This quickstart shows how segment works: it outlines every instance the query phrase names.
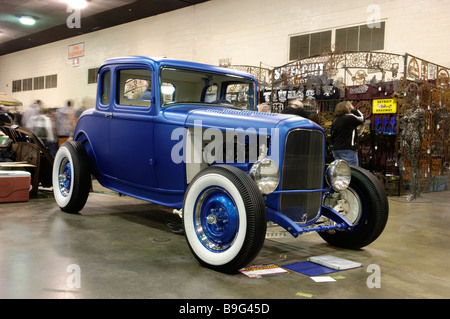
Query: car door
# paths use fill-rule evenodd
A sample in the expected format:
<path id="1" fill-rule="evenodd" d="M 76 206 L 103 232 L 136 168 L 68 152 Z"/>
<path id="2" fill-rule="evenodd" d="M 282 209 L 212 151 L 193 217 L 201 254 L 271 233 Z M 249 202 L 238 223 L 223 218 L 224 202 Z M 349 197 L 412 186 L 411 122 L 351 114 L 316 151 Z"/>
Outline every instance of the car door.
<path id="1" fill-rule="evenodd" d="M 99 175 L 107 178 L 111 176 L 112 172 L 112 167 L 110 161 L 110 150 L 109 146 L 110 130 L 110 120 L 112 113 L 111 98 L 112 100 L 112 72 L 109 66 L 103 68 L 99 71 L 98 82 L 98 89 L 96 107 L 92 117 L 89 117 L 84 120 L 89 128 L 89 138 L 96 160 L 94 169 Z"/>
<path id="2" fill-rule="evenodd" d="M 113 111 L 110 121 L 110 135 L 109 144 L 113 175 L 119 182 L 132 187 L 144 188 L 155 186 L 155 177 L 153 147 L 154 132 L 153 117 L 152 111 L 154 106 L 154 100 L 152 96 L 152 73 L 148 66 L 143 66 L 134 64 L 117 67 L 114 72 L 115 80 Z"/>

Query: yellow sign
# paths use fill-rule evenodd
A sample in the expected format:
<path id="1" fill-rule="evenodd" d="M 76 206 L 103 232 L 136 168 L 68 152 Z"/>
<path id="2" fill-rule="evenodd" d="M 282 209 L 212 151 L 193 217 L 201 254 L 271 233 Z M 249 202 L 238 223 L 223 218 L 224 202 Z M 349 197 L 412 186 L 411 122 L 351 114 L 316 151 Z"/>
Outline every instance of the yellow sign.
<path id="1" fill-rule="evenodd" d="M 375 99 L 374 101 L 373 99 L 373 104 L 372 113 L 375 114 L 379 114 L 396 113 L 397 109 L 397 102 L 393 99 Z"/>

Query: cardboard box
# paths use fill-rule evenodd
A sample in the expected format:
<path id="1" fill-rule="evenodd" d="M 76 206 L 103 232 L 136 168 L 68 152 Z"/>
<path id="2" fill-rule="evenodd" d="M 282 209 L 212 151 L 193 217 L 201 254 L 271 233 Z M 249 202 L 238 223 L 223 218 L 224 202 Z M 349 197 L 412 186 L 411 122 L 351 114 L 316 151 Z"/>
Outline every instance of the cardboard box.
<path id="1" fill-rule="evenodd" d="M 24 202 L 29 200 L 30 185 L 31 181 L 31 176 L 30 172 L 22 171 L 8 171 L 0 170 L 0 203 L 17 202 Z"/>

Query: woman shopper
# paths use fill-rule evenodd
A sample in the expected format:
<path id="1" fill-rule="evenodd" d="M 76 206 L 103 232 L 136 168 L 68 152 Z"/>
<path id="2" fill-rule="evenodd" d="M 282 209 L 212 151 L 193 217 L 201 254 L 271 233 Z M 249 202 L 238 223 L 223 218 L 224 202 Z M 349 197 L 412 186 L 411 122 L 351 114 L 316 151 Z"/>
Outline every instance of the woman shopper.
<path id="1" fill-rule="evenodd" d="M 349 165 L 358 166 L 359 164 L 357 152 L 357 140 L 358 136 L 356 128 L 364 122 L 364 117 L 362 113 L 354 108 L 351 102 L 344 101 L 337 104 L 335 110 L 335 118 L 332 124 L 331 133 L 331 140 L 333 148 L 333 153 L 334 159 L 342 159 L 347 161 Z"/>

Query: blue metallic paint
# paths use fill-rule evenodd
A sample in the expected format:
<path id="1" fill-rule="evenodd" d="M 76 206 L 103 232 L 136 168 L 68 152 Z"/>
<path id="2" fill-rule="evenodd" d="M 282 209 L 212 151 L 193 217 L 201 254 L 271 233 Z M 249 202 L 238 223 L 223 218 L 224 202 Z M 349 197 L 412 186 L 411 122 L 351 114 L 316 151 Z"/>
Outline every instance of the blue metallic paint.
<path id="1" fill-rule="evenodd" d="M 198 197 L 195 205 L 196 210 L 193 216 L 194 218 L 193 222 L 199 239 L 208 250 L 217 252 L 221 252 L 229 248 L 236 236 L 239 228 L 239 220 L 237 208 L 232 198 L 224 189 L 217 187 L 213 187 L 204 190 Z M 214 222 L 208 222 L 208 216 L 213 216 Z M 202 195 L 206 197 L 201 199 Z"/>
<path id="2" fill-rule="evenodd" d="M 249 128 L 266 129 L 270 136 L 272 128 L 278 130 L 278 135 L 271 138 L 278 138 L 279 152 L 268 153 L 278 164 L 283 157 L 285 139 L 289 131 L 296 128 L 308 129 L 321 131 L 325 135 L 321 127 L 313 122 L 303 118 L 280 114 L 270 114 L 205 105 L 176 105 L 160 108 L 160 94 L 154 94 L 151 101 L 151 106 L 147 108 L 137 107 L 125 107 L 117 104 L 114 97 L 118 94 L 114 79 L 117 71 L 123 67 L 144 68 L 152 71 L 152 92 L 159 92 L 159 70 L 163 67 L 176 67 L 237 75 L 255 80 L 251 75 L 235 70 L 183 61 L 135 56 L 108 59 L 99 70 L 99 78 L 106 71 L 112 71 L 110 104 L 101 104 L 101 97 L 98 93 L 96 108 L 85 111 L 79 119 L 73 139 L 82 142 L 87 151 L 94 173 L 101 184 L 105 187 L 137 198 L 178 209 L 182 207 L 184 194 L 187 188 L 186 163 L 176 164 L 170 160 L 171 150 L 178 141 L 171 140 L 171 132 L 178 127 L 193 127 L 196 121 L 202 121 L 202 128 L 218 128 L 224 130 L 238 127 L 245 130 Z M 275 192 L 265 197 L 267 208 L 268 218 L 288 228 L 294 229 L 294 233 L 302 233 L 302 228 L 278 212 L 280 192 Z M 351 224 L 340 219 L 339 214 L 327 208 L 327 213 L 340 221 L 336 228 L 348 228 Z M 240 168 L 247 168 L 248 173 L 249 165 L 241 165 Z M 99 79 L 98 92 L 101 92 L 101 83 Z M 283 165 L 279 165 L 281 171 Z"/>
<path id="3" fill-rule="evenodd" d="M 71 163 L 65 158 L 63 160 L 60 165 L 59 186 L 60 193 L 65 197 L 67 197 L 70 192 L 72 186 L 72 182 L 71 175 L 72 174 Z"/>

